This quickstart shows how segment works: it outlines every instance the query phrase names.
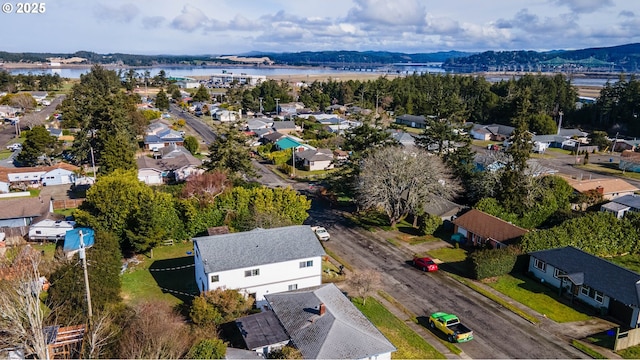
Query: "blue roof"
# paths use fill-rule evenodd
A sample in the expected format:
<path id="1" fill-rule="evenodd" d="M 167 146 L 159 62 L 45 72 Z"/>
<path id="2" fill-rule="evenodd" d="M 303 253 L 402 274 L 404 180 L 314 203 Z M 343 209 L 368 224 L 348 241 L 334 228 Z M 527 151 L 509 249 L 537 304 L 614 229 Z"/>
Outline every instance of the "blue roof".
<path id="1" fill-rule="evenodd" d="M 276 144 L 280 149 L 285 150 L 296 147 L 300 146 L 301 144 L 287 137 L 277 140 Z"/>
<path id="2" fill-rule="evenodd" d="M 77 250 L 81 248 L 80 239 L 80 234 L 82 231 L 83 237 L 83 241 L 86 248 L 93 246 L 95 241 L 94 236 L 94 230 L 87 228 L 75 228 L 66 232 L 63 250 L 64 252 L 68 252 Z"/>

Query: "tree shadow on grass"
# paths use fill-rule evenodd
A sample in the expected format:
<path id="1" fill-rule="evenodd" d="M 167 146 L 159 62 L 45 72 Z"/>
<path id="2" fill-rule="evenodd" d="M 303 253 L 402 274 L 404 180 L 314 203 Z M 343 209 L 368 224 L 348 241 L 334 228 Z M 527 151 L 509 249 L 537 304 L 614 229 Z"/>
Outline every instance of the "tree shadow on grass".
<path id="1" fill-rule="evenodd" d="M 185 303 L 191 303 L 194 297 L 200 293 L 195 280 L 194 257 L 192 256 L 184 257 L 154 261 L 149 268 L 149 270 L 154 279 L 163 292 L 171 294 Z"/>

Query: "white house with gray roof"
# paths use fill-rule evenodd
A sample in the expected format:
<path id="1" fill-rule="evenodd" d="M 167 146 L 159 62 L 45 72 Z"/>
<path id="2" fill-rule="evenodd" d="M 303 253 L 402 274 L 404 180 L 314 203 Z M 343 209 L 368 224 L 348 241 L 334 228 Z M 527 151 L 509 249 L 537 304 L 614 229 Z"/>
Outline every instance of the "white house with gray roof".
<path id="1" fill-rule="evenodd" d="M 291 340 L 291 344 L 297 348 L 305 359 L 371 359 L 380 360 L 391 359 L 392 352 L 397 351 L 395 347 L 348 299 L 333 283 L 329 283 L 315 287 L 282 293 L 265 295 L 268 302 L 268 312 L 272 311 L 279 323 Z M 282 341 L 282 337 L 278 337 L 272 341 Z M 241 317 L 236 323 L 243 321 Z M 251 334 L 255 339 L 257 334 Z"/>
<path id="2" fill-rule="evenodd" d="M 195 276 L 199 290 L 203 292 L 223 287 L 238 290 L 247 295 L 255 298 L 257 307 L 265 303 L 264 295 L 321 285 L 322 261 L 325 252 L 309 225 L 298 225 L 285 227 L 268 229 L 255 229 L 251 231 L 194 238 L 195 266 Z"/>
<path id="3" fill-rule="evenodd" d="M 600 210 L 604 212 L 608 212 L 612 213 L 619 219 L 623 218 L 626 213 L 630 211 L 635 212 L 640 212 L 640 195 L 633 194 L 629 194 L 619 197 L 615 198 L 611 201 L 607 203 L 602 205 Z"/>

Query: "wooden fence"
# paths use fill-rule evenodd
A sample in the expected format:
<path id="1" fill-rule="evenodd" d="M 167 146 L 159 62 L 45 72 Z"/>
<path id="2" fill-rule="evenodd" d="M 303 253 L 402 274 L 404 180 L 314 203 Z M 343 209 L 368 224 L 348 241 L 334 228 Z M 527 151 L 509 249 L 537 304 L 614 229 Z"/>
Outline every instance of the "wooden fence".
<path id="1" fill-rule="evenodd" d="M 616 351 L 631 347 L 640 344 L 640 328 L 631 329 L 627 331 L 620 331 L 620 328 L 617 328 L 616 333 L 616 338 L 614 346 L 614 351 Z"/>
<path id="2" fill-rule="evenodd" d="M 53 200 L 53 206 L 54 210 L 63 209 L 77 208 L 78 207 L 83 203 L 85 199 L 65 199 L 63 200 Z"/>

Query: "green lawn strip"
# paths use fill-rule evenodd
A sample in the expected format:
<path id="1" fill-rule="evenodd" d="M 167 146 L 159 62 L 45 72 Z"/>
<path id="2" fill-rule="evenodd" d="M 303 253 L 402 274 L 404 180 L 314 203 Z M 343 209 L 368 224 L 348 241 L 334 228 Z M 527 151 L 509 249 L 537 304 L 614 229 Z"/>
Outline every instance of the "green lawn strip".
<path id="1" fill-rule="evenodd" d="M 380 296 L 400 310 L 413 322 L 417 324 L 418 322 L 416 315 L 413 313 L 389 294 L 379 289 L 378 294 Z"/>
<path id="2" fill-rule="evenodd" d="M 353 271 L 353 267 L 349 264 L 342 260 L 342 259 L 329 249 L 327 248 L 323 249 L 325 250 L 326 254 L 332 258 L 337 262 L 344 266 L 347 270 L 349 270 Z"/>
<path id="3" fill-rule="evenodd" d="M 45 242 L 41 244 L 37 243 L 33 244 L 35 243 L 30 244 L 34 249 L 40 252 L 44 251 L 44 258 L 48 260 L 52 260 L 54 258 L 56 246 L 55 242 Z"/>
<path id="4" fill-rule="evenodd" d="M 337 282 L 344 281 L 345 276 L 339 274 L 339 270 L 337 266 L 332 263 L 333 262 L 322 260 L 322 283 L 333 283 Z"/>
<path id="5" fill-rule="evenodd" d="M 152 258 L 142 255 L 142 261 L 138 264 L 130 263 L 128 269 L 122 276 L 122 295 L 127 303 L 135 303 L 152 299 L 161 299 L 173 304 L 178 304 L 188 300 L 192 297 L 181 293 L 193 294 L 197 292 L 194 276 L 193 255 L 187 255 L 187 251 L 193 251 L 193 244 L 189 241 L 169 246 L 160 246 L 154 249 Z M 172 268 L 174 270 L 161 270 Z"/>
<path id="6" fill-rule="evenodd" d="M 8 158 L 12 155 L 12 151 L 8 150 L 0 150 L 0 160 L 3 160 Z"/>
<path id="7" fill-rule="evenodd" d="M 640 255 L 636 254 L 630 254 L 626 255 L 610 258 L 606 259 L 620 266 L 635 272 L 640 272 Z"/>
<path id="8" fill-rule="evenodd" d="M 557 292 L 550 288 L 542 284 L 524 276 L 518 276 L 504 275 L 499 277 L 496 282 L 488 283 L 492 288 L 504 294 L 518 302 L 546 316 L 552 320 L 560 323 L 589 320 L 590 316 L 574 309 L 557 301 Z"/>
<path id="9" fill-rule="evenodd" d="M 605 356 L 594 350 L 593 349 L 577 340 L 573 339 L 575 340 L 572 340 L 572 346 L 594 359 L 607 359 L 609 358 Z"/>
<path id="10" fill-rule="evenodd" d="M 429 250 L 428 254 L 430 257 L 438 259 L 444 262 L 461 262 L 465 261 L 467 257 L 467 253 L 464 249 L 460 248 L 443 247 L 437 249 Z"/>
<path id="11" fill-rule="evenodd" d="M 640 346 L 635 346 L 620 350 L 616 352 L 616 353 L 625 359 L 640 359 Z"/>
<path id="12" fill-rule="evenodd" d="M 368 297 L 364 306 L 361 298 L 354 298 L 352 301 L 357 308 L 378 328 L 397 349 L 392 355 L 392 359 L 445 359 L 445 356 L 439 352 L 401 320 L 396 317 L 381 304 L 372 297 Z"/>
<path id="13" fill-rule="evenodd" d="M 516 306 L 504 300 L 500 297 L 496 295 L 491 292 L 486 290 L 480 286 L 476 285 L 473 281 L 470 281 L 460 276 L 451 273 L 448 275 L 457 280 L 475 291 L 492 300 L 526 320 L 534 324 L 540 321 L 536 318 L 523 311 Z"/>

